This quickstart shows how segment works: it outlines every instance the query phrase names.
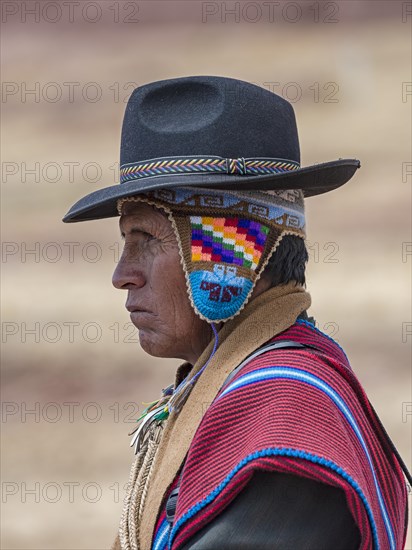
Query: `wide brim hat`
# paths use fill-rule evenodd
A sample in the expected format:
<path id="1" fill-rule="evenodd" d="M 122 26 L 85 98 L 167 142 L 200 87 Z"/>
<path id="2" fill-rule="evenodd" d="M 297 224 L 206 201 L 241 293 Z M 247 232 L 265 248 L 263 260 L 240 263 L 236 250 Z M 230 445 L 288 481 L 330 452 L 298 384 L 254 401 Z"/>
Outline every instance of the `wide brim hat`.
<path id="1" fill-rule="evenodd" d="M 341 159 L 304 167 L 300 167 L 300 150 L 295 116 L 292 105 L 281 97 L 261 87 L 236 79 L 212 76 L 192 76 L 150 83 L 135 89 L 128 101 L 122 127 L 120 162 L 120 183 L 93 192 L 85 196 L 73 205 L 63 219 L 64 222 L 74 222 L 118 216 L 117 200 L 163 188 L 184 187 L 200 187 L 231 191 L 261 191 L 301 189 L 305 198 L 334 190 L 349 181 L 360 166 L 358 159 Z"/>

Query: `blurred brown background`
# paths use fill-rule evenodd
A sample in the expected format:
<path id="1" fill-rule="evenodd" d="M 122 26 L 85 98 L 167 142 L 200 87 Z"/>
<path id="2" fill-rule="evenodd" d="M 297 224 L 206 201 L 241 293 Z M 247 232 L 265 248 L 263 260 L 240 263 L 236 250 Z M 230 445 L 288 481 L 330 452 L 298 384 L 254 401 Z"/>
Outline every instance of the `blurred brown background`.
<path id="1" fill-rule="evenodd" d="M 142 353 L 124 307 L 125 295 L 112 288 L 110 280 L 120 248 L 117 219 L 64 226 L 60 220 L 71 204 L 89 191 L 116 183 L 120 130 L 126 99 L 134 87 L 151 81 L 194 74 L 222 75 L 248 80 L 286 97 L 294 103 L 299 127 L 303 165 L 345 157 L 360 158 L 363 167 L 346 187 L 307 201 L 309 250 L 308 285 L 318 326 L 341 344 L 406 463 L 411 464 L 412 397 L 411 392 L 411 165 L 411 40 L 412 2 L 173 2 L 160 2 L 2 2 L 2 424 L 2 510 L 1 547 L 7 549 L 108 549 L 119 521 L 123 491 L 132 458 L 127 435 L 145 402 L 158 398 L 160 389 L 171 383 L 178 361 L 154 359 Z"/>

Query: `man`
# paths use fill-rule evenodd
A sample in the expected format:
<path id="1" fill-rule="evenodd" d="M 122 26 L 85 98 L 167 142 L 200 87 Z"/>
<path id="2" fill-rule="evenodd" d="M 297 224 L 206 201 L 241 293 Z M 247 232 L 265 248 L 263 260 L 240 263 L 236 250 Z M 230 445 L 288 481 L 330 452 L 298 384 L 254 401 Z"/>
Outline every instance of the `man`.
<path id="1" fill-rule="evenodd" d="M 335 189 L 350 180 L 360 163 L 347 158 L 301 169 L 297 130 L 292 106 L 277 95 L 245 82 L 221 77 L 188 77 L 151 83 L 136 89 L 130 98 L 123 123 L 121 153 L 121 184 L 89 194 L 73 206 L 63 221 L 74 222 L 120 215 L 120 229 L 126 244 L 112 281 L 116 288 L 127 290 L 126 306 L 139 333 L 140 344 L 147 353 L 159 357 L 178 357 L 185 361 L 177 371 L 175 383 L 164 390 L 160 399 L 146 408 L 131 440 L 137 455 L 131 471 L 118 537 L 113 548 L 153 550 L 272 549 L 402 549 L 406 534 L 406 489 L 402 474 L 402 462 L 371 407 L 340 346 L 316 328 L 306 312 L 312 302 L 304 287 L 306 264 L 304 198 Z"/>

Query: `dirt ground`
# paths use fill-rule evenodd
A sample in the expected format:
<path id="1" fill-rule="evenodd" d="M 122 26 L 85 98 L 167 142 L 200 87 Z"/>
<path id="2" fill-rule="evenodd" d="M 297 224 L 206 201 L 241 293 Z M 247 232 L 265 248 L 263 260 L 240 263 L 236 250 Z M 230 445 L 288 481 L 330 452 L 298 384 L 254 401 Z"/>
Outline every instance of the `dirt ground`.
<path id="1" fill-rule="evenodd" d="M 168 22 L 144 21 L 144 1 L 136 24 L 108 20 L 117 14 L 106 2 L 99 2 L 104 14 L 101 21 L 59 22 L 21 22 L 22 2 L 15 3 L 19 11 L 3 24 L 2 183 L 2 488 L 1 547 L 5 549 L 96 550 L 109 548 L 118 526 L 123 492 L 132 458 L 127 435 L 144 403 L 156 399 L 161 389 L 172 382 L 178 360 L 157 360 L 142 353 L 124 306 L 125 296 L 111 287 L 111 277 L 121 245 L 116 219 L 69 225 L 60 222 L 70 205 L 87 192 L 116 182 L 120 130 L 126 99 L 134 85 L 189 74 L 218 74 L 255 82 L 293 100 L 300 136 L 303 165 L 340 158 L 360 158 L 363 167 L 345 188 L 306 201 L 310 260 L 307 277 L 313 304 L 308 314 L 314 315 L 320 328 L 339 341 L 406 463 L 411 464 L 412 389 L 411 382 L 411 182 L 411 22 L 402 22 L 401 9 L 389 18 L 359 17 L 335 22 L 241 21 L 204 20 L 197 11 L 182 23 L 176 13 Z M 124 4 L 113 4 L 124 15 Z M 411 535 L 405 548 L 412 549 Z"/>

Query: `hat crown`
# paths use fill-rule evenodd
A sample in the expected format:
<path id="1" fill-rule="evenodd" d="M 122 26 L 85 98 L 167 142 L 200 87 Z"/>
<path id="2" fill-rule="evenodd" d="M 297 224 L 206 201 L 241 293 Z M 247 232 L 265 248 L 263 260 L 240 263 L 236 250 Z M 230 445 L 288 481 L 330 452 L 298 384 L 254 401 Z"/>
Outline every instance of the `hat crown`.
<path id="1" fill-rule="evenodd" d="M 210 76 L 193 76 L 154 82 L 135 89 L 128 102 L 123 122 L 121 144 L 121 165 L 162 157 L 194 156 L 219 156 L 225 158 L 277 158 L 301 162 L 295 115 L 291 104 L 283 98 L 256 85 L 230 78 Z"/>

